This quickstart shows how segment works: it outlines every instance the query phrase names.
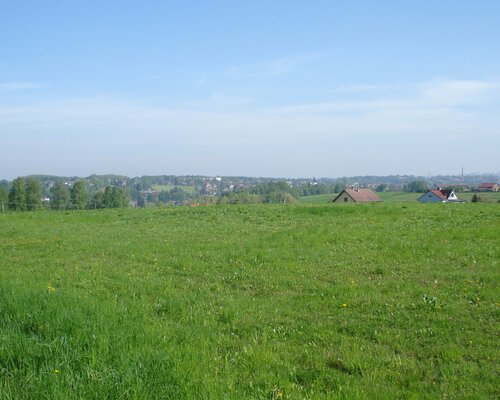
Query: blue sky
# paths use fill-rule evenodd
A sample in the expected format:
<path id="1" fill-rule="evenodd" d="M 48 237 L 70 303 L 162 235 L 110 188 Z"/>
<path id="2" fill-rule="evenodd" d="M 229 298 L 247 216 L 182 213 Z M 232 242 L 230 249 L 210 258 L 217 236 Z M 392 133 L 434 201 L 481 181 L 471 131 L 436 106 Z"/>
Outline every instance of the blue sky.
<path id="1" fill-rule="evenodd" d="M 149 174 L 183 174 L 309 177 L 385 174 L 441 174 L 465 172 L 499 172 L 498 151 L 500 147 L 500 2 L 496 1 L 210 1 L 84 1 L 0 1 L 0 179 L 32 174 L 87 175 L 94 173 L 117 173 L 131 176 Z"/>

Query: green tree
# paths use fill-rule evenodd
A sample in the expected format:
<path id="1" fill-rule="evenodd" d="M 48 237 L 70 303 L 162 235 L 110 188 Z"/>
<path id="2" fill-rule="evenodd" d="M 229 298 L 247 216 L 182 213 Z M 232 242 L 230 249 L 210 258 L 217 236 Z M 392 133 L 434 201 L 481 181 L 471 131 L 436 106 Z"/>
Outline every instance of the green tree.
<path id="1" fill-rule="evenodd" d="M 89 208 L 96 209 L 100 209 L 105 207 L 104 202 L 104 192 L 102 191 L 96 191 L 92 197 L 91 204 L 90 202 Z"/>
<path id="2" fill-rule="evenodd" d="M 144 207 L 146 206 L 146 202 L 144 198 L 141 196 L 140 196 L 137 201 L 138 208 L 139 207 Z"/>
<path id="3" fill-rule="evenodd" d="M 2 188 L 6 190 L 8 194 L 9 185 L 8 181 L 4 179 L 2 180 L 0 180 L 0 188 Z"/>
<path id="4" fill-rule="evenodd" d="M 218 198 L 217 203 L 218 204 L 222 205 L 229 204 L 229 196 L 227 195 L 223 195 Z"/>
<path id="5" fill-rule="evenodd" d="M 26 183 L 24 179 L 19 177 L 12 182 L 12 186 L 8 196 L 9 206 L 10 209 L 16 211 L 24 211 L 27 209 L 26 204 Z"/>
<path id="6" fill-rule="evenodd" d="M 104 191 L 103 202 L 105 208 L 119 208 L 128 206 L 129 198 L 128 191 L 124 188 L 120 188 L 113 186 L 107 186 Z"/>
<path id="7" fill-rule="evenodd" d="M 105 209 L 106 208 L 115 208 L 115 187 L 111 186 L 107 186 L 104 191 L 104 196 L 103 200 Z"/>
<path id="8" fill-rule="evenodd" d="M 87 195 L 86 186 L 84 181 L 77 181 L 70 190 L 70 197 L 71 203 L 73 208 L 80 210 L 85 209 L 87 202 Z"/>
<path id="9" fill-rule="evenodd" d="M 42 191 L 41 186 L 39 181 L 33 178 L 29 178 L 25 180 L 26 184 L 26 203 L 27 210 L 32 211 L 40 209 L 42 205 L 41 202 Z"/>
<path id="10" fill-rule="evenodd" d="M 428 189 L 428 185 L 426 181 L 420 180 L 410 182 L 407 186 L 406 189 L 407 192 L 418 193 L 422 193 L 427 191 Z"/>
<path id="11" fill-rule="evenodd" d="M 182 188 L 175 187 L 168 191 L 161 191 L 159 195 L 159 201 L 160 201 L 164 203 L 172 201 L 177 203 L 180 204 L 185 200 L 191 197 L 191 195 L 184 190 L 180 189 Z"/>
<path id="12" fill-rule="evenodd" d="M 0 212 L 3 212 L 7 206 L 8 198 L 8 192 L 6 188 L 2 186 L 0 186 Z"/>
<path id="13" fill-rule="evenodd" d="M 65 185 L 62 181 L 58 181 L 51 189 L 51 198 L 50 202 L 51 208 L 57 210 L 61 210 L 66 209 L 68 205 L 69 197 L 68 191 Z"/>
<path id="14" fill-rule="evenodd" d="M 292 203 L 296 201 L 296 200 L 290 193 L 281 191 L 273 191 L 264 197 L 264 202 L 269 203 Z"/>
<path id="15" fill-rule="evenodd" d="M 337 183 L 336 185 L 335 183 L 334 189 L 334 193 L 339 193 L 343 191 L 345 187 L 343 184 Z"/>
<path id="16" fill-rule="evenodd" d="M 148 193 L 146 199 L 148 204 L 153 203 L 155 203 L 155 199 L 152 193 Z M 114 195 L 113 191 L 115 190 L 111 190 L 110 193 L 113 193 L 113 196 L 112 194 L 111 199 Z M 111 205 L 113 202 L 113 200 L 111 200 Z"/>
<path id="17" fill-rule="evenodd" d="M 130 199 L 130 197 L 128 189 L 121 187 L 123 188 L 116 188 L 116 192 L 117 200 L 118 207 L 128 207 Z"/>
<path id="18" fill-rule="evenodd" d="M 231 202 L 231 203 L 236 204 L 256 204 L 261 202 L 261 195 L 257 194 L 256 193 L 252 194 L 246 191 L 244 191 L 237 193 Z"/>

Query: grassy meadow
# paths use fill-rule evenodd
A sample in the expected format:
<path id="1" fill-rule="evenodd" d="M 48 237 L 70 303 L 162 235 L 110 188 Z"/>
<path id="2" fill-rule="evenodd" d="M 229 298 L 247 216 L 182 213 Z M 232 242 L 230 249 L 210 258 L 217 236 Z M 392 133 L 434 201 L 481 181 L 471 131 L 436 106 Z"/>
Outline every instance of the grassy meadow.
<path id="1" fill-rule="evenodd" d="M 385 202 L 416 202 L 421 193 L 394 192 L 381 192 L 376 194 Z M 299 203 L 328 203 L 332 201 L 338 194 L 325 194 L 308 196 L 304 196 L 299 199 Z"/>
<path id="2" fill-rule="evenodd" d="M 490 399 L 499 397 L 499 316 L 500 204 L 423 204 L 397 203 L 346 205 L 319 204 L 222 206 L 54 212 L 24 212 L 0 214 L 0 399 L 415 399 Z"/>

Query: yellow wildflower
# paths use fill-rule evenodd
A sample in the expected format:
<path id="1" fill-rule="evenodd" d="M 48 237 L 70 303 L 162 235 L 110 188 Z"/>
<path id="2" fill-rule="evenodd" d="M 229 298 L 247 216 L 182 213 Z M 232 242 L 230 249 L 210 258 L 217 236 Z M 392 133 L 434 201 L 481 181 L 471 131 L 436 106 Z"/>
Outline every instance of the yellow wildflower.
<path id="1" fill-rule="evenodd" d="M 284 398 L 283 397 L 283 391 L 276 387 L 273 389 L 272 396 L 272 400 L 276 400 Z"/>

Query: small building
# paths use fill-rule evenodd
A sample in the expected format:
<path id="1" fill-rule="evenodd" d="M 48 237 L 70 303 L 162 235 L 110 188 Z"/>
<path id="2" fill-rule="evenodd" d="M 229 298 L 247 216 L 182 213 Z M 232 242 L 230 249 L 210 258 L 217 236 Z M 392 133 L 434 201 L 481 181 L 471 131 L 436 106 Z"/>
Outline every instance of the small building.
<path id="1" fill-rule="evenodd" d="M 382 200 L 373 190 L 365 188 L 355 188 L 351 189 L 345 189 L 331 201 L 334 203 L 351 203 L 374 202 L 382 202 Z"/>
<path id="2" fill-rule="evenodd" d="M 453 190 L 446 190 L 438 188 L 438 189 L 429 190 L 418 198 L 417 200 L 422 203 L 428 203 L 426 202 L 436 203 L 441 202 L 439 203 L 450 202 L 465 202 L 459 199 L 456 195 Z"/>
<path id="3" fill-rule="evenodd" d="M 481 183 L 478 188 L 478 191 L 481 192 L 498 192 L 500 188 L 500 186 L 496 183 L 487 182 L 485 183 Z"/>

